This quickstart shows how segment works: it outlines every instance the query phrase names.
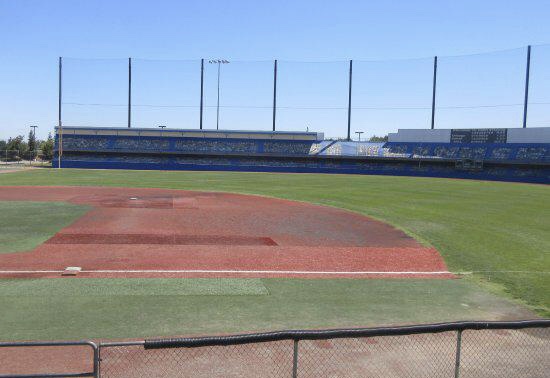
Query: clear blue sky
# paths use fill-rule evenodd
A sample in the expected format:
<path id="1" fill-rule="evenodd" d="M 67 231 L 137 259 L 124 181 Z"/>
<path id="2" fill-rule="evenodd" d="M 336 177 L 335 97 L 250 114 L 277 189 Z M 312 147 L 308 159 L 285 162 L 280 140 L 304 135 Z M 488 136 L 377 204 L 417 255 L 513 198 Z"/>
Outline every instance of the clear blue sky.
<path id="1" fill-rule="evenodd" d="M 525 45 L 550 43 L 550 3 L 546 1 L 258 1 L 54 1 L 0 0 L 0 138 L 28 133 L 28 125 L 37 124 L 39 137 L 44 137 L 57 122 L 57 57 L 118 58 L 122 60 L 65 60 L 64 119 L 66 124 L 109 126 L 124 126 L 126 121 L 126 57 L 193 60 L 184 62 L 134 61 L 134 120 L 136 126 L 198 127 L 199 71 L 197 58 L 225 57 L 232 62 L 222 69 L 221 127 L 233 129 L 271 129 L 272 58 L 279 58 L 279 128 L 293 130 L 314 129 L 331 136 L 345 135 L 347 95 L 347 59 L 354 59 L 352 131 L 361 130 L 369 134 L 384 134 L 400 128 L 428 127 L 430 114 L 432 56 L 440 55 L 437 127 L 520 127 L 525 61 Z M 550 126 L 550 60 L 550 45 L 533 49 L 532 105 L 529 115 L 530 126 Z M 215 67 L 207 66 L 205 127 L 215 127 L 216 80 Z M 506 49 L 519 49 L 484 55 L 449 58 L 443 57 Z M 288 61 L 328 61 L 332 63 L 297 63 Z M 467 108 L 478 106 L 507 105 L 500 107 Z M 170 107 L 150 107 L 138 105 L 161 105 Z M 384 60 L 380 62 L 363 62 L 359 60 Z M 391 60 L 424 57 L 428 59 Z"/>

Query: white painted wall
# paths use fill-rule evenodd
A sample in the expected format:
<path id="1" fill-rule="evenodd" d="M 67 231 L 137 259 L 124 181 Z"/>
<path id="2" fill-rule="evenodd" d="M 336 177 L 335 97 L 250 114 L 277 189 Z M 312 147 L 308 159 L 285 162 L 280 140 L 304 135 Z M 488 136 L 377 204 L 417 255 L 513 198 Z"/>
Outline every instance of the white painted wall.
<path id="1" fill-rule="evenodd" d="M 444 143 L 449 143 L 450 141 L 451 130 L 449 129 L 399 129 L 397 133 L 392 133 L 388 134 L 388 142 L 421 142 Z"/>
<path id="2" fill-rule="evenodd" d="M 449 143 L 450 141 L 451 129 L 399 129 L 397 133 L 392 133 L 388 134 L 388 138 L 389 142 L 422 142 L 445 143 Z M 538 127 L 536 128 L 509 128 L 507 132 L 507 143 L 550 143 L 550 127 Z"/>
<path id="3" fill-rule="evenodd" d="M 535 128 L 518 128 L 508 129 L 507 134 L 507 143 L 550 143 L 550 127 L 537 127 Z"/>

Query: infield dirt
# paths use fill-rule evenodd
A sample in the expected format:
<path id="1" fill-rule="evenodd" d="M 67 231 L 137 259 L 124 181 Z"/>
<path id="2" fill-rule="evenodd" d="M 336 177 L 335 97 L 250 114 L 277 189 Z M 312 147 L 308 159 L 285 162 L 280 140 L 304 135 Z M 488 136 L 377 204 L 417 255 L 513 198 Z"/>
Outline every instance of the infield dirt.
<path id="1" fill-rule="evenodd" d="M 443 260 L 435 249 L 423 246 L 400 230 L 389 225 L 355 213 L 330 207 L 250 195 L 154 189 L 87 187 L 1 187 L 0 200 L 60 201 L 93 206 L 92 210 L 33 250 L 0 255 L 0 270 L 11 277 L 58 277 L 67 266 L 83 267 L 79 277 L 308 277 L 315 278 L 332 277 L 426 277 L 451 278 Z"/>

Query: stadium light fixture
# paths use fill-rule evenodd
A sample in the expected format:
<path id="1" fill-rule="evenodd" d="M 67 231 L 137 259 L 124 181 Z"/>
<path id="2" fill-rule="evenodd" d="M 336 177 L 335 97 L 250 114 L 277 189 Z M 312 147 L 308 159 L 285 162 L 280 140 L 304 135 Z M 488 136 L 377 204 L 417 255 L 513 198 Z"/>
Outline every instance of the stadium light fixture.
<path id="1" fill-rule="evenodd" d="M 357 131 L 354 133 L 358 134 L 358 141 L 361 141 L 361 134 L 365 133 L 361 131 Z"/>
<path id="2" fill-rule="evenodd" d="M 210 64 L 216 64 L 218 65 L 217 78 L 217 112 L 216 129 L 219 130 L 219 113 L 220 93 L 220 68 L 222 64 L 227 64 L 231 63 L 228 60 L 224 59 L 214 59 L 209 61 Z"/>
<path id="3" fill-rule="evenodd" d="M 158 125 L 159 128 L 163 129 L 167 127 L 166 125 Z"/>

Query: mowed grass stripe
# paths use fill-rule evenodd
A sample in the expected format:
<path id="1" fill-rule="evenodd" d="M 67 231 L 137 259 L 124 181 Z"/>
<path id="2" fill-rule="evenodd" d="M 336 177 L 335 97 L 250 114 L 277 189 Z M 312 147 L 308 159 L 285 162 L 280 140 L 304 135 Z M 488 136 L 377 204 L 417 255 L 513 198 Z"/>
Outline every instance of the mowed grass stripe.
<path id="1" fill-rule="evenodd" d="M 46 241 L 61 229 L 69 225 L 82 216 L 91 208 L 87 206 L 58 202 L 9 201 L 0 201 L 0 254 L 7 253 L 30 250 Z"/>
<path id="2" fill-rule="evenodd" d="M 119 295 L 106 290 L 102 295 L 87 295 L 85 289 L 74 291 L 73 285 L 88 284 L 89 279 L 60 279 L 37 279 L 32 287 L 38 289 L 55 281 L 57 293 L 65 292 L 70 295 L 45 294 L 40 296 L 0 296 L 1 313 L 0 332 L 2 340 L 139 338 L 146 337 L 213 334 L 290 329 L 310 329 L 373 326 L 465 320 L 491 320 L 529 317 L 530 313 L 507 300 L 481 290 L 477 285 L 467 280 L 397 279 L 373 280 L 341 279 L 261 279 L 270 295 Z M 159 281 L 177 287 L 188 279 L 171 279 Z"/>
<path id="3" fill-rule="evenodd" d="M 260 279 L 208 279 L 204 278 L 188 279 L 133 278 L 98 279 L 88 278 L 66 278 L 62 279 L 6 279 L 0 280 L 0 297 L 13 296 L 25 297 L 86 296 L 218 296 L 230 296 L 269 295 L 268 291 Z"/>

